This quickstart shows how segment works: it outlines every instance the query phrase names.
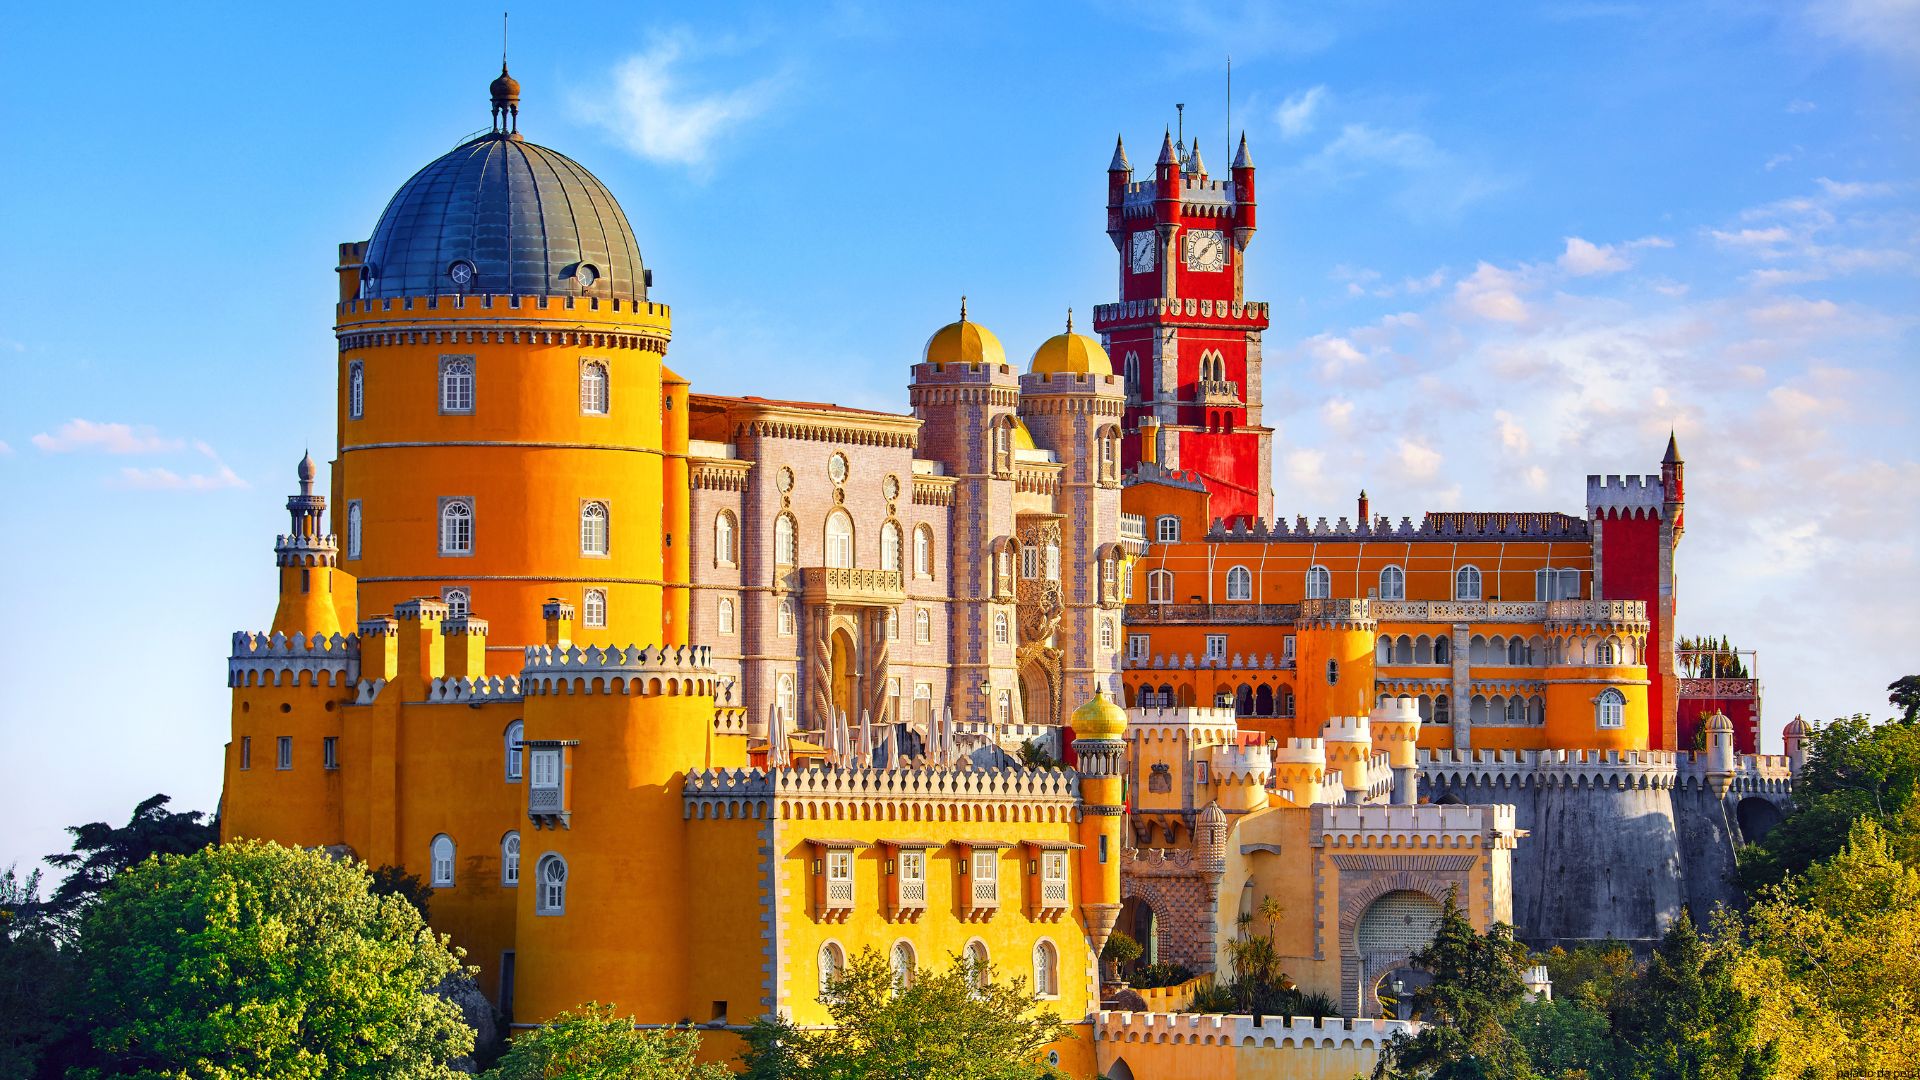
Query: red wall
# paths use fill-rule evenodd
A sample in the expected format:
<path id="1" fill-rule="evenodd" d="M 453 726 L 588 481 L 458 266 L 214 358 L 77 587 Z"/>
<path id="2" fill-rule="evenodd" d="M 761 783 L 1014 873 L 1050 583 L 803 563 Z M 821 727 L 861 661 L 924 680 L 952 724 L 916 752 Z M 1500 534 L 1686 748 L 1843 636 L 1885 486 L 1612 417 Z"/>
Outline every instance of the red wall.
<path id="1" fill-rule="evenodd" d="M 1680 697 L 1677 703 L 1679 715 L 1676 721 L 1679 748 L 1684 750 L 1692 747 L 1701 716 L 1721 712 L 1731 720 L 1734 727 L 1736 752 L 1742 754 L 1758 754 L 1759 734 L 1758 701 L 1752 698 L 1726 699 L 1711 697 Z"/>
<path id="2" fill-rule="evenodd" d="M 1601 564 L 1604 599 L 1637 599 L 1646 601 L 1651 630 L 1650 659 L 1669 647 L 1667 636 L 1670 629 L 1662 625 L 1659 588 L 1661 557 L 1661 522 L 1655 517 L 1616 517 L 1609 515 L 1602 525 Z M 1665 735 L 1674 722 L 1674 718 L 1661 715 L 1664 681 L 1656 660 L 1648 663 L 1651 748 L 1665 747 Z M 1690 745 L 1682 739 L 1676 745 L 1683 750 Z"/>

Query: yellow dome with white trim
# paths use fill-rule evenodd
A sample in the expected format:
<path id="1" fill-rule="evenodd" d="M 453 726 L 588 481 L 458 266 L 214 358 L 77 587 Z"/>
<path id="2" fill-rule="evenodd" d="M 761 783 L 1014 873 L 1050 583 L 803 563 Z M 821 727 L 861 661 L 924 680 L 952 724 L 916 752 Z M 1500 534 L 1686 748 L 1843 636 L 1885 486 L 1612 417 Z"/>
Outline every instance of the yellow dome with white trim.
<path id="1" fill-rule="evenodd" d="M 1123 738 L 1128 725 L 1127 712 L 1105 695 L 1103 688 L 1097 688 L 1094 698 L 1076 709 L 1069 718 L 1069 725 L 1076 739 L 1101 740 L 1118 740 Z"/>
<path id="2" fill-rule="evenodd" d="M 1061 373 L 1109 376 L 1113 374 L 1110 358 L 1099 342 L 1093 338 L 1072 333 L 1072 315 L 1069 309 L 1066 331 L 1047 339 L 1034 354 L 1029 371 L 1036 374 L 1050 374 Z"/>
<path id="3" fill-rule="evenodd" d="M 1014 422 L 1013 437 L 1013 445 L 1016 450 L 1034 451 L 1038 449 L 1030 430 L 1022 420 L 1016 418 Z"/>
<path id="4" fill-rule="evenodd" d="M 983 326 L 968 319 L 965 301 L 963 296 L 959 320 L 941 327 L 928 339 L 923 358 L 928 363 L 946 364 L 950 363 L 1004 365 L 1006 361 L 1004 349 L 996 335 Z"/>

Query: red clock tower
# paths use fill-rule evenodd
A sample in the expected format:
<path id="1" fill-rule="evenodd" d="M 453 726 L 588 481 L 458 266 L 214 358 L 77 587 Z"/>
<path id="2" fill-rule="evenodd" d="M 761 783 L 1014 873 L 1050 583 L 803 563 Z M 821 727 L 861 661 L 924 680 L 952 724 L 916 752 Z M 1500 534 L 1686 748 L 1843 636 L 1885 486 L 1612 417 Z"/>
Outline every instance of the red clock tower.
<path id="1" fill-rule="evenodd" d="M 1254 172 L 1243 135 L 1228 179 L 1210 177 L 1197 147 L 1178 147 L 1168 133 L 1150 179 L 1134 182 L 1132 167 L 1118 141 L 1109 169 L 1107 229 L 1119 255 L 1120 302 L 1096 307 L 1095 327 L 1126 384 L 1125 426 L 1144 437 L 1127 440 L 1122 464 L 1135 469 L 1143 457 L 1169 468 L 1196 473 L 1209 492 L 1213 517 L 1272 517 L 1271 431 L 1261 420 L 1261 335 L 1268 325 L 1267 304 L 1244 301 L 1243 259 L 1256 227 Z"/>

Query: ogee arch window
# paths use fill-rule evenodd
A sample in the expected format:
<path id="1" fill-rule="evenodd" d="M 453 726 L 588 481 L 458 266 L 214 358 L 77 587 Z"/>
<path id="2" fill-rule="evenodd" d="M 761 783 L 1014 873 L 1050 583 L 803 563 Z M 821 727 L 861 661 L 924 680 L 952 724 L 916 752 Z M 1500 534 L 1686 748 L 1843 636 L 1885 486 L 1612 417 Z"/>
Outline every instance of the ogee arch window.
<path id="1" fill-rule="evenodd" d="M 506 728 L 504 734 L 504 755 L 505 779 L 509 782 L 519 782 L 523 776 L 524 723 L 520 720 L 513 720 Z"/>
<path id="2" fill-rule="evenodd" d="M 582 363 L 580 384 L 581 410 L 584 415 L 608 415 L 610 406 L 609 373 L 605 363 L 595 360 L 589 360 Z"/>
<path id="3" fill-rule="evenodd" d="M 473 550 L 474 534 L 473 507 L 467 499 L 451 498 L 442 500 L 440 511 L 440 554 L 445 555 L 470 555 Z"/>
<path id="4" fill-rule="evenodd" d="M 606 502 L 588 501 L 582 505 L 580 520 L 581 554 L 588 556 L 604 556 L 609 553 L 610 515 Z"/>
<path id="5" fill-rule="evenodd" d="M 502 839 L 502 867 L 501 882 L 503 886 L 518 886 L 520 873 L 520 858 L 521 840 L 517 831 L 509 831 Z"/>
<path id="6" fill-rule="evenodd" d="M 826 566 L 836 568 L 850 568 L 855 565 L 854 530 L 851 516 L 843 510 L 836 509 L 828 515 L 825 526 Z"/>
<path id="7" fill-rule="evenodd" d="M 536 868 L 536 915 L 556 916 L 564 914 L 568 879 L 568 866 L 559 854 L 549 853 L 542 856 Z"/>
<path id="8" fill-rule="evenodd" d="M 447 834 L 440 834 L 433 838 L 430 847 L 430 882 L 433 887 L 452 887 L 454 883 L 456 849 L 454 841 Z"/>

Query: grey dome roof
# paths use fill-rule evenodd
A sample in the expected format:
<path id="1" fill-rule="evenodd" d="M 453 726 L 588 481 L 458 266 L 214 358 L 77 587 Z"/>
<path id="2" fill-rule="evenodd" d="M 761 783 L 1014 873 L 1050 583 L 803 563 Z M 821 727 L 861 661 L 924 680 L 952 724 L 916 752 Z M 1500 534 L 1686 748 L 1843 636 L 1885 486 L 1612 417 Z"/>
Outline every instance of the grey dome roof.
<path id="1" fill-rule="evenodd" d="M 368 297 L 436 296 L 480 293 L 565 296 L 590 295 L 642 300 L 646 297 L 646 277 L 639 248 L 623 210 L 597 178 L 566 156 L 506 133 L 496 132 L 471 139 L 421 169 L 398 190 L 376 224 L 365 259 L 369 269 L 361 295 Z M 595 283 L 583 291 L 580 267 L 589 266 Z"/>

